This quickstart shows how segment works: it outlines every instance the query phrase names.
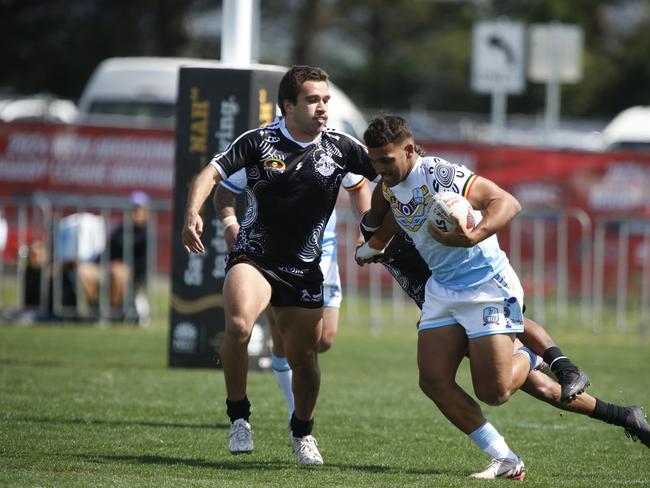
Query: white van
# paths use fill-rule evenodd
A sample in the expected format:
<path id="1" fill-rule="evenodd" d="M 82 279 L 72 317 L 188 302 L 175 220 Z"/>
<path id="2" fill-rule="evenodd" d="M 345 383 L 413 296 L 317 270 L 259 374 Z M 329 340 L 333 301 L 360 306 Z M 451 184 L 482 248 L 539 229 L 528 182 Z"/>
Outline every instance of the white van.
<path id="1" fill-rule="evenodd" d="M 79 122 L 87 124 L 116 125 L 123 125 L 143 127 L 173 127 L 178 84 L 178 73 L 181 66 L 224 68 L 241 68 L 223 64 L 217 61 L 188 58 L 141 57 L 125 57 L 123 58 L 110 58 L 100 63 L 94 71 L 84 89 L 79 102 Z M 360 111 L 342 91 L 330 82 L 331 93 L 329 126 L 344 131 L 360 139 L 367 125 Z M 288 68 L 272 65 L 250 65 L 255 69 L 284 72 Z"/>
<path id="2" fill-rule="evenodd" d="M 604 129 L 602 133 L 606 148 L 610 150 L 627 150 L 650 151 L 650 106 L 636 106 L 627 109 L 618 114 Z"/>

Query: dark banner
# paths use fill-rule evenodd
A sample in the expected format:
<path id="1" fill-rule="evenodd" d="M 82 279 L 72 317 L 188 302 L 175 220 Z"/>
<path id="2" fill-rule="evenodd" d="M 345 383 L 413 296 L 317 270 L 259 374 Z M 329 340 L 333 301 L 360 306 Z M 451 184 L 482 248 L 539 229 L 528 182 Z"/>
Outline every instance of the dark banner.
<path id="1" fill-rule="evenodd" d="M 216 217 L 210 196 L 201 212 L 204 224 L 202 240 L 207 251 L 203 254 L 188 254 L 183 247 L 181 236 L 188 190 L 194 177 L 210 160 L 214 154 L 223 150 L 241 133 L 272 121 L 274 111 L 274 99 L 282 72 L 257 72 L 250 70 L 195 68 L 183 68 L 180 73 L 177 115 L 175 184 L 174 189 L 174 219 L 172 241 L 172 288 L 170 320 L 169 366 L 214 367 L 220 365 L 216 349 L 220 343 L 224 328 L 223 299 L 222 292 L 225 270 L 226 246 L 221 222 Z M 252 340 L 265 340 L 255 332 Z M 258 345 L 253 344 L 252 349 L 259 350 Z"/>

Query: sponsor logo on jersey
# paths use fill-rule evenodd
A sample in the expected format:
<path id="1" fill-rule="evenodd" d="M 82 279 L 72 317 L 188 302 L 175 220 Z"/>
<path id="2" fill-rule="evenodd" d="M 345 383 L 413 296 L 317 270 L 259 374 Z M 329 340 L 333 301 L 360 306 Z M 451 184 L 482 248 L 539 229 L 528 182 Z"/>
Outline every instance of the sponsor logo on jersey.
<path id="1" fill-rule="evenodd" d="M 327 177 L 333 174 L 337 167 L 341 168 L 329 155 L 325 154 L 321 154 L 319 158 L 315 164 L 315 168 L 317 172 L 326 177 Z"/>
<path id="2" fill-rule="evenodd" d="M 298 276 L 304 276 L 304 271 L 301 269 L 294 267 L 291 266 L 287 267 L 281 266 L 283 267 L 278 267 L 278 269 L 284 272 Z"/>
<path id="3" fill-rule="evenodd" d="M 405 229 L 412 232 L 417 232 L 428 219 L 427 210 L 433 196 L 426 185 L 422 185 L 421 187 L 412 189 L 412 197 L 410 201 L 406 203 L 400 202 L 394 195 L 389 187 L 384 186 L 384 190 L 387 195 L 393 211 L 396 221 Z"/>
<path id="4" fill-rule="evenodd" d="M 323 294 L 322 289 L 319 293 L 315 294 L 311 294 L 305 289 L 303 289 L 301 295 L 301 301 L 306 302 L 318 302 L 322 300 Z"/>
<path id="5" fill-rule="evenodd" d="M 483 316 L 484 326 L 487 326 L 497 324 L 499 320 L 499 313 L 498 308 L 494 307 L 487 307 L 483 309 Z"/>
<path id="6" fill-rule="evenodd" d="M 276 158 L 269 158 L 263 161 L 264 168 L 267 172 L 281 174 L 286 171 L 286 167 L 285 163 L 281 160 Z"/>

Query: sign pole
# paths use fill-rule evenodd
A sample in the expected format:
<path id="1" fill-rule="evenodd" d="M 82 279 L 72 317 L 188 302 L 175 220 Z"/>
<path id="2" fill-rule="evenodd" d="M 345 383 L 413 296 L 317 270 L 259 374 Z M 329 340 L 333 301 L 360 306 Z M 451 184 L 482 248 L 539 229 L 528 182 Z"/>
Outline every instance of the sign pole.
<path id="1" fill-rule="evenodd" d="M 552 23 L 549 27 L 550 32 L 549 43 L 550 56 L 549 63 L 549 75 L 546 85 L 545 129 L 545 134 L 547 142 L 551 141 L 552 135 L 557 129 L 559 123 L 561 87 L 560 82 L 560 69 L 562 53 L 558 41 L 560 26 L 556 23 Z"/>
<path id="2" fill-rule="evenodd" d="M 498 142 L 502 140 L 504 135 L 506 125 L 507 103 L 507 96 L 505 92 L 496 90 L 492 92 L 491 101 L 491 124 L 492 138 L 493 142 Z"/>
<path id="3" fill-rule="evenodd" d="M 521 93 L 525 88 L 524 63 L 525 58 L 524 45 L 524 27 L 521 23 L 499 20 L 495 21 L 483 21 L 475 24 L 473 30 L 472 70 L 472 87 L 475 92 L 491 95 L 491 118 L 490 137 L 493 143 L 497 143 L 505 139 L 507 108 L 507 95 Z"/>
<path id="4" fill-rule="evenodd" d="M 582 78 L 582 62 L 581 57 L 583 41 L 582 29 L 576 25 L 570 25 L 554 22 L 547 24 L 536 24 L 531 27 L 530 32 L 529 77 L 531 81 L 545 83 L 546 93 L 543 135 L 546 144 L 553 145 L 553 135 L 557 133 L 560 121 L 561 107 L 561 83 L 577 83 Z"/>

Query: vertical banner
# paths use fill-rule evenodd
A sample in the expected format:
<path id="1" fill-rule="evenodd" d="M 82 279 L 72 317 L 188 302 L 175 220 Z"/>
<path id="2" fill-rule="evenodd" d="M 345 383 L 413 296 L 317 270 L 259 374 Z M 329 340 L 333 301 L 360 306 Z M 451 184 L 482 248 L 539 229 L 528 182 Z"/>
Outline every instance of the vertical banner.
<path id="1" fill-rule="evenodd" d="M 204 224 L 202 240 L 206 249 L 204 254 L 187 253 L 183 247 L 181 235 L 188 192 L 194 177 L 209 162 L 213 155 L 223 150 L 241 133 L 269 122 L 273 119 L 276 93 L 282 71 L 258 71 L 245 69 L 181 68 L 177 106 L 176 153 L 172 240 L 172 287 L 170 311 L 169 365 L 173 367 L 220 367 L 220 362 L 217 350 L 223 337 L 224 321 L 222 288 L 225 275 L 225 259 L 227 252 L 220 220 L 216 219 L 211 196 L 207 200 L 201 212 Z M 264 339 L 256 325 L 249 349 L 252 361 L 263 354 Z"/>

